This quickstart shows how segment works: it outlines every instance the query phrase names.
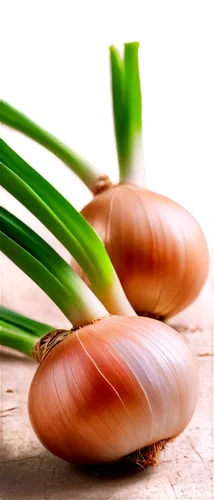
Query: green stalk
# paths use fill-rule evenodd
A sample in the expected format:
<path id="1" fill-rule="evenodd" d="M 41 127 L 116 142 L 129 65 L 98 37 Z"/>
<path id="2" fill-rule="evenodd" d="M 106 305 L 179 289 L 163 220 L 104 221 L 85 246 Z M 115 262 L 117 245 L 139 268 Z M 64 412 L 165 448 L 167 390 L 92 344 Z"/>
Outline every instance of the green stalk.
<path id="1" fill-rule="evenodd" d="M 125 295 L 108 255 L 102 242 L 89 224 L 59 192 L 9 147 L 4 141 L 0 140 L 0 165 L 1 183 L 4 188 L 9 192 L 27 208 L 46 226 L 67 249 L 79 264 L 87 276 L 92 286 L 93 290 L 97 296 L 111 314 L 116 314 L 135 315 L 135 314 Z"/>
<path id="2" fill-rule="evenodd" d="M 114 46 L 111 46 L 110 49 L 111 73 L 112 83 L 112 94 L 113 112 L 114 118 L 115 134 L 117 146 L 118 160 L 121 173 L 125 167 L 125 161 L 127 152 L 126 137 L 126 133 L 125 128 L 127 124 L 124 118 L 124 101 L 125 97 L 124 94 L 125 90 L 124 85 L 124 66 L 120 56 L 118 52 Z"/>
<path id="3" fill-rule="evenodd" d="M 83 181 L 88 188 L 93 190 L 93 187 L 96 182 L 103 173 L 95 168 L 53 135 L 35 123 L 29 118 L 7 103 L 2 100 L 0 102 L 0 121 L 5 124 L 23 133 L 43 146 L 58 157 L 61 160 Z"/>
<path id="4" fill-rule="evenodd" d="M 115 130 L 120 171 L 120 181 L 136 182 L 141 185 L 145 183 L 143 164 L 142 129 L 142 104 L 140 78 L 138 59 L 139 42 L 133 42 L 124 44 L 124 61 L 121 60 L 119 54 L 114 46 L 110 46 L 110 52 L 112 83 L 112 94 L 114 118 Z M 0 101 L 0 121 L 5 124 L 25 134 L 45 147 L 59 158 L 79 176 L 89 189 L 93 190 L 94 186 L 99 178 L 105 174 L 96 169 L 85 160 L 54 136 L 42 128 L 22 113 L 4 101 Z"/>
<path id="5" fill-rule="evenodd" d="M 105 308 L 71 268 L 48 244 L 26 225 L 13 215 L 4 209 L 1 209 L 0 215 L 2 235 L 1 238 L 1 250 L 41 288 L 55 303 L 76 328 L 108 314 Z"/>
<path id="6" fill-rule="evenodd" d="M 126 43 L 124 46 L 124 61 L 122 61 L 117 50 L 114 46 L 110 46 L 111 73 L 112 77 L 112 93 L 115 133 L 117 145 L 118 157 L 120 172 L 120 181 L 135 182 L 139 184 L 144 184 L 144 179 L 142 137 L 142 104 L 140 78 L 138 59 L 138 55 L 139 43 L 136 42 L 132 43 Z"/>
<path id="7" fill-rule="evenodd" d="M 127 102 L 129 126 L 130 140 L 132 140 L 134 135 L 142 132 L 142 104 L 141 89 L 138 58 L 139 43 L 135 42 L 133 43 L 126 43 L 124 47 L 124 63 L 125 85 L 125 89 Z"/>
<path id="8" fill-rule="evenodd" d="M 20 328 L 28 333 L 30 333 L 39 337 L 41 337 L 46 334 L 50 332 L 55 330 L 55 328 L 49 325 L 44 324 L 31 319 L 24 316 L 20 314 L 2 306 L 0 306 L 0 321 L 3 321 Z"/>
<path id="9" fill-rule="evenodd" d="M 40 338 L 26 332 L 19 328 L 6 322 L 7 321 L 0 320 L 0 344 L 14 349 L 19 351 L 29 356 L 32 356 L 32 350 L 35 344 Z"/>

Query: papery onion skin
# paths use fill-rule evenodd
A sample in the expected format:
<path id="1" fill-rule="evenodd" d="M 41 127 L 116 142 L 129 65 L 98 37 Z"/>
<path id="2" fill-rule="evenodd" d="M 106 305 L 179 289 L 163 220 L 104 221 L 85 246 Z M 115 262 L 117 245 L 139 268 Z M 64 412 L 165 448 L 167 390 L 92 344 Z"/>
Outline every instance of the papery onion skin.
<path id="1" fill-rule="evenodd" d="M 166 319 L 178 313 L 192 303 L 198 296 L 207 278 L 209 266 L 209 258 L 206 240 L 198 223 L 185 209 L 175 202 L 163 196 L 129 183 L 123 183 L 106 189 L 103 193 L 97 195 L 81 212 L 84 217 L 92 226 L 101 238 L 105 246 L 128 299 L 137 314 L 154 317 L 158 319 Z M 79 266 L 73 260 L 72 265 L 82 278 L 88 282 Z"/>
<path id="2" fill-rule="evenodd" d="M 195 359 L 183 338 L 170 327 L 156 320 L 148 318 L 111 316 L 97 321 L 71 333 L 48 353 L 41 363 L 35 375 L 30 388 L 28 406 L 31 423 L 39 439 L 48 450 L 65 460 L 77 463 L 98 463 L 115 461 L 139 449 L 164 439 L 173 438 L 182 432 L 191 419 L 197 403 L 199 387 L 198 371 Z"/>

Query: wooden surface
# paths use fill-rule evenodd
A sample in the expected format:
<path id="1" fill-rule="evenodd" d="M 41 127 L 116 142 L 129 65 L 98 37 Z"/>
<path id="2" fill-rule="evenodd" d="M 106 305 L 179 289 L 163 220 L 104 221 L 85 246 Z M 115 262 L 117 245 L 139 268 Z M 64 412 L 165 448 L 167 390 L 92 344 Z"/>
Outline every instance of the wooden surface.
<path id="1" fill-rule="evenodd" d="M 95 467 L 79 467 L 66 463 L 47 452 L 38 441 L 30 425 L 27 410 L 27 396 L 30 383 L 36 368 L 36 363 L 32 360 L 11 350 L 2 348 L 2 360 L 1 364 L 2 382 L 2 419 L 3 435 L 1 455 L 1 500 L 98 500 L 185 499 L 213 499 L 212 469 L 213 449 L 212 418 L 212 331 L 210 307 L 213 303 L 213 296 L 208 306 L 208 299 L 200 302 L 186 315 L 184 314 L 171 322 L 185 337 L 197 358 L 201 377 L 201 387 L 200 398 L 197 410 L 189 426 L 183 434 L 162 453 L 160 465 L 156 468 L 138 472 L 124 471 L 115 466 L 99 468 Z"/>

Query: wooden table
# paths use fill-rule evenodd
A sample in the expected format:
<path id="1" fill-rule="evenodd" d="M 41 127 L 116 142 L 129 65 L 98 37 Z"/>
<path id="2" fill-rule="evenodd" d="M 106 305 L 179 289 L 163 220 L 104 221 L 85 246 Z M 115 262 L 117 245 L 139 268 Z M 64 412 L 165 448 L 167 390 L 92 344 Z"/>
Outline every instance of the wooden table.
<path id="1" fill-rule="evenodd" d="M 190 424 L 184 433 L 162 453 L 160 466 L 156 468 L 138 472 L 123 471 L 116 466 L 100 467 L 78 467 L 67 463 L 53 456 L 42 447 L 30 426 L 27 410 L 27 396 L 30 383 L 36 368 L 36 362 L 25 356 L 8 349 L 2 348 L 2 413 L 3 437 L 1 455 L 1 500 L 137 500 L 188 499 L 201 500 L 213 498 L 212 485 L 212 470 L 213 448 L 212 423 L 212 339 L 211 310 L 213 306 L 213 296 L 205 294 L 194 306 L 171 322 L 185 337 L 197 358 L 201 377 L 201 385 L 200 400 L 195 414 Z M 3 303 L 31 316 L 57 326 L 66 327 L 66 321 L 45 295 L 20 271 L 6 260 L 3 269 L 7 268 L 7 273 L 3 275 Z M 18 283 L 22 293 L 17 294 L 14 283 Z"/>

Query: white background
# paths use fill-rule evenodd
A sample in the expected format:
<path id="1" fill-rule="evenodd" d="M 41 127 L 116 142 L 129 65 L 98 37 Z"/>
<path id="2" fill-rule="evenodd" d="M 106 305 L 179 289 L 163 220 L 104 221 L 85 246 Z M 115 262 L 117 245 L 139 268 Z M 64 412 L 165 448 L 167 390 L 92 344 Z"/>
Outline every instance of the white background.
<path id="1" fill-rule="evenodd" d="M 115 43 L 121 50 L 124 41 L 140 41 L 139 55 L 143 97 L 144 153 L 147 184 L 150 188 L 175 199 L 191 212 L 201 224 L 208 242 L 211 256 L 214 248 L 213 240 L 214 232 L 214 149 L 213 145 L 214 129 L 214 72 L 213 68 L 214 42 L 214 2 L 209 0 L 175 1 L 156 0 L 138 1 L 67 0 L 17 1 L 4 0 L 1 16 L 1 97 L 25 113 L 41 125 L 56 135 L 100 169 L 105 171 L 113 180 L 117 180 L 118 174 L 111 105 L 109 59 L 108 45 Z M 44 149 L 20 134 L 2 126 L 2 136 L 20 155 L 49 180 L 79 209 L 91 198 L 89 191 L 61 162 Z M 2 258 L 2 300 L 4 304 L 19 310 L 24 310 L 24 299 L 33 305 L 34 316 L 42 320 L 51 304 L 41 291 L 7 260 Z M 7 194 L 2 193 L 3 204 L 35 229 L 67 259 L 69 255 L 37 220 Z M 214 289 L 212 269 L 207 285 L 208 290 Z M 57 322 L 59 316 L 54 307 Z"/>

